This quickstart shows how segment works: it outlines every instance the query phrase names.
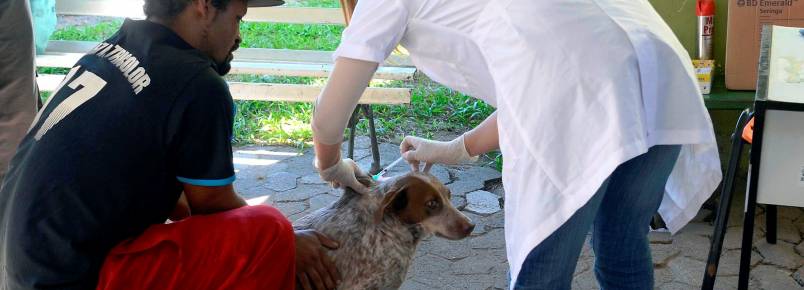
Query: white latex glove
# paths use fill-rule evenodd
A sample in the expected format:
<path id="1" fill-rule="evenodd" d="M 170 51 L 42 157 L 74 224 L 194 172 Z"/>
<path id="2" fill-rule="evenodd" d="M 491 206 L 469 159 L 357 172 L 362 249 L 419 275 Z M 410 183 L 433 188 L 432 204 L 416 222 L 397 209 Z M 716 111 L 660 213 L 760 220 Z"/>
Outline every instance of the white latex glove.
<path id="1" fill-rule="evenodd" d="M 358 181 L 355 174 L 366 175 L 352 159 L 342 159 L 341 161 L 329 168 L 320 171 L 319 173 L 322 180 L 329 182 L 333 187 L 338 188 L 348 187 L 359 193 L 364 194 L 368 193 L 369 189 Z M 317 159 L 315 159 L 314 164 L 315 168 L 319 168 Z"/>
<path id="2" fill-rule="evenodd" d="M 478 156 L 472 157 L 467 151 L 464 142 L 464 135 L 462 135 L 448 142 L 430 140 L 412 136 L 407 136 L 400 145 L 400 152 L 406 161 L 411 164 L 413 171 L 418 171 L 420 162 L 425 162 L 424 172 L 428 172 L 434 163 L 449 164 L 451 165 L 463 163 L 477 162 Z"/>

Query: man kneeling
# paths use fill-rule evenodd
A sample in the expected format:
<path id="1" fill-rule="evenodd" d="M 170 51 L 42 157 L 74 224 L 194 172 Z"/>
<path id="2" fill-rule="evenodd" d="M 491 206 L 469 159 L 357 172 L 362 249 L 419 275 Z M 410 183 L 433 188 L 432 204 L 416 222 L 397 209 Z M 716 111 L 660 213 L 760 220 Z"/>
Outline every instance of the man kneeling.
<path id="1" fill-rule="evenodd" d="M 296 278 L 309 279 L 320 288 L 333 288 L 338 275 L 323 251 L 338 244 L 315 232 L 294 232 L 288 220 L 274 208 L 263 206 L 250 207 L 233 191 L 234 169 L 232 162 L 233 101 L 223 77 L 229 70 L 233 52 L 240 44 L 239 24 L 248 6 L 278 4 L 282 1 L 240 0 L 145 0 L 146 21 L 126 20 L 120 30 L 79 60 L 39 114 L 18 149 L 0 191 L 0 289 L 293 289 Z M 179 222 L 163 224 L 175 208 Z"/>

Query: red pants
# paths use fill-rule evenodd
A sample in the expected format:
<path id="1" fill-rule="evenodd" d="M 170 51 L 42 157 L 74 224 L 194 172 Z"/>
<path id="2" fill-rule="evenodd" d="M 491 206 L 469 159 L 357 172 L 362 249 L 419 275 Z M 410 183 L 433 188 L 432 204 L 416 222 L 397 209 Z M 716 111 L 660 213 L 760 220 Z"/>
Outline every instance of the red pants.
<path id="1" fill-rule="evenodd" d="M 290 222 L 275 208 L 263 205 L 244 207 L 216 214 L 192 216 L 176 223 L 150 226 L 141 236 L 120 243 L 109 252 L 102 268 L 97 290 L 136 289 L 295 289 L 295 238 Z"/>

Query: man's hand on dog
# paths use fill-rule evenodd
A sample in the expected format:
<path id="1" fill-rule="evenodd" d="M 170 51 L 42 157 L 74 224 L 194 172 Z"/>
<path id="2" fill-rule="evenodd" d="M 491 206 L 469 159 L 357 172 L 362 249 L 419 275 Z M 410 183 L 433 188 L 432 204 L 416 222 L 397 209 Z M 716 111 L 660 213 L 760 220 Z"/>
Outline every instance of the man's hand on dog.
<path id="1" fill-rule="evenodd" d="M 326 253 L 327 250 L 333 250 L 339 247 L 338 243 L 322 234 L 312 230 L 295 231 L 296 239 L 296 274 L 298 282 L 302 289 L 306 290 L 319 289 L 335 289 L 340 278 L 340 275 L 334 263 Z"/>

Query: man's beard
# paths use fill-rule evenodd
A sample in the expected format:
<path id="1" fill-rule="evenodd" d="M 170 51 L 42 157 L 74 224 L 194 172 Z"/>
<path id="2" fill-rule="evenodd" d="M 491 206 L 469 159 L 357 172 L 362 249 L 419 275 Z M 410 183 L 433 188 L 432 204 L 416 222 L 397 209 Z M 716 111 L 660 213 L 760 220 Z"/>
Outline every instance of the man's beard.
<path id="1" fill-rule="evenodd" d="M 230 53 L 227 55 L 225 60 L 221 63 L 217 63 L 217 71 L 220 76 L 223 76 L 229 73 L 231 69 L 231 63 L 233 59 L 233 54 L 239 47 L 240 43 L 239 39 L 233 46 L 230 50 Z"/>
<path id="2" fill-rule="evenodd" d="M 231 62 L 233 59 L 233 57 L 231 53 L 222 63 L 217 63 L 216 68 L 217 68 L 217 72 L 220 76 L 224 76 L 230 72 L 231 68 Z"/>

